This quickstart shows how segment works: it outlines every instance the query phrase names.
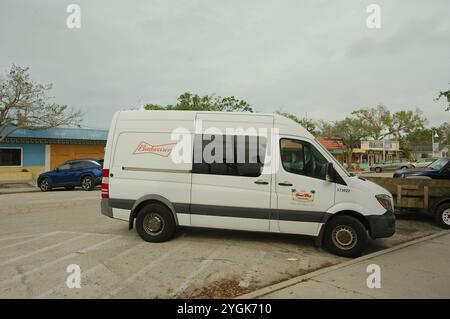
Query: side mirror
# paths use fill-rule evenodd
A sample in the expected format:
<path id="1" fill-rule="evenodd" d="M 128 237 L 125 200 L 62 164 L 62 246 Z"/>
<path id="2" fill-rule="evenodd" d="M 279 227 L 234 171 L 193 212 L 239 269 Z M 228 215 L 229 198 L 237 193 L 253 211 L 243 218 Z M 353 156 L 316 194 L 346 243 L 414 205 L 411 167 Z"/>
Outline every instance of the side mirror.
<path id="1" fill-rule="evenodd" d="M 54 168 L 54 171 L 57 172 L 59 171 L 59 168 Z"/>
<path id="2" fill-rule="evenodd" d="M 329 182 L 333 182 L 334 180 L 334 170 L 333 163 L 329 162 L 326 165 L 326 173 L 325 180 Z"/>

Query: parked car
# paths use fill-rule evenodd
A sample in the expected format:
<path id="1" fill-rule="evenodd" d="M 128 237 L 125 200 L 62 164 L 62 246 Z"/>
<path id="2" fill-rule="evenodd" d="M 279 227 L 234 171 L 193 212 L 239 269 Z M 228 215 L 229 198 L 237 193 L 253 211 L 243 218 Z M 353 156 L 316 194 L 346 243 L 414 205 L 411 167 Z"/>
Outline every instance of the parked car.
<path id="1" fill-rule="evenodd" d="M 425 179 L 423 178 L 430 179 L 444 179 L 450 180 L 450 158 L 442 158 L 438 159 L 426 167 L 424 168 L 418 168 L 402 170 L 399 170 L 394 173 L 393 177 L 398 178 L 418 178 Z"/>
<path id="2" fill-rule="evenodd" d="M 432 163 L 436 160 L 438 159 L 436 158 L 422 158 L 412 163 L 415 168 L 421 168 L 426 167 Z"/>
<path id="3" fill-rule="evenodd" d="M 414 165 L 409 161 L 405 159 L 400 159 L 398 160 L 394 160 L 377 163 L 373 164 L 370 168 L 370 170 L 379 173 L 383 171 L 394 171 L 399 169 L 403 169 L 414 168 Z"/>
<path id="4" fill-rule="evenodd" d="M 81 186 L 81 188 L 87 191 L 94 189 L 95 186 L 101 184 L 101 179 L 103 160 L 99 159 L 79 159 L 77 160 L 72 160 L 68 161 L 51 171 L 45 172 L 39 175 L 37 182 L 38 187 L 45 192 L 57 187 L 64 187 L 68 190 L 74 189 L 77 186 Z"/>
<path id="5" fill-rule="evenodd" d="M 395 232 L 395 220 L 392 195 L 385 189 L 365 179 L 348 173 L 341 165 L 305 128 L 293 121 L 276 114 L 185 111 L 120 111 L 113 116 L 106 146 L 102 186 L 101 213 L 109 217 L 127 221 L 129 229 L 135 227 L 142 239 L 149 242 L 167 241 L 172 237 L 177 226 L 188 226 L 309 235 L 315 237 L 317 245 L 323 245 L 331 252 L 342 256 L 353 257 L 360 255 L 367 245 L 368 239 L 391 237 Z"/>

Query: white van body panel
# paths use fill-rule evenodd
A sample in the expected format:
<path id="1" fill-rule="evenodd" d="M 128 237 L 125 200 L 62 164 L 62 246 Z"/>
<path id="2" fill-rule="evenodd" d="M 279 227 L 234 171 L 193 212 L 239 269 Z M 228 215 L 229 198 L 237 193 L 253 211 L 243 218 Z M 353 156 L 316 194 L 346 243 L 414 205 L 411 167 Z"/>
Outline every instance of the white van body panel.
<path id="1" fill-rule="evenodd" d="M 109 197 L 106 204 L 111 210 L 111 217 L 133 222 L 132 210 L 149 197 L 162 198 L 170 204 L 177 225 L 300 234 L 318 236 L 329 216 L 337 213 L 349 211 L 365 216 L 382 215 L 386 212 L 374 196 L 381 194 L 393 197 L 388 191 L 373 183 L 348 174 L 306 129 L 294 122 L 279 115 L 267 114 L 179 111 L 141 111 L 119 111 L 113 117 L 105 151 L 104 168 L 109 169 Z M 185 154 L 192 160 L 195 134 L 214 134 L 215 130 L 223 131 L 232 127 L 234 136 L 259 136 L 258 130 L 270 130 L 277 133 L 266 141 L 266 161 L 271 160 L 270 165 L 264 165 L 261 175 L 257 177 L 192 173 L 193 162 L 177 162 L 172 159 L 181 143 L 187 143 L 190 154 Z M 342 180 L 341 184 L 286 171 L 276 160 L 281 161 L 280 142 L 282 138 L 311 144 L 329 162 L 335 163 L 334 168 Z M 297 192 L 310 194 L 311 199 L 307 201 L 295 201 L 294 196 Z"/>

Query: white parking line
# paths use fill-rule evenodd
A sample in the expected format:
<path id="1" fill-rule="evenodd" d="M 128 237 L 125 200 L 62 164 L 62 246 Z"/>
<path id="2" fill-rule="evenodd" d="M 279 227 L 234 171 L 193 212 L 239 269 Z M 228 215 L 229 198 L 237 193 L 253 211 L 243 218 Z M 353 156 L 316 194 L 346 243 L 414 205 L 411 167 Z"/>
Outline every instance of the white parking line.
<path id="1" fill-rule="evenodd" d="M 16 275 L 8 279 L 1 282 L 0 281 L 0 286 L 14 281 L 19 280 L 29 275 L 37 272 L 45 268 L 53 265 L 68 259 L 79 256 L 80 253 L 86 253 L 90 251 L 95 249 L 100 246 L 122 237 L 123 236 L 116 236 L 108 239 L 87 248 L 67 255 L 59 258 L 28 271 L 21 274 Z"/>
<path id="2" fill-rule="evenodd" d="M 21 239 L 25 238 L 34 237 L 41 235 L 43 233 L 35 233 L 31 234 L 26 234 L 16 235 L 9 237 L 4 237 L 0 238 L 0 241 L 10 240 L 17 239 Z"/>
<path id="3" fill-rule="evenodd" d="M 0 250 L 1 250 L 17 246 L 43 238 L 51 236 L 55 234 L 59 233 L 61 232 L 58 231 L 54 232 L 46 233 L 40 236 L 21 242 L 5 246 L 1 247 L 0 246 Z"/>
<path id="4" fill-rule="evenodd" d="M 146 273 L 163 261 L 171 255 L 173 254 L 182 248 L 187 245 L 187 243 L 183 243 L 168 251 L 167 252 L 151 262 L 149 264 L 133 274 L 133 275 L 127 278 L 121 282 L 109 292 L 107 291 L 107 295 L 103 296 L 102 299 L 105 299 L 117 294 L 118 293 L 127 286 L 127 284 L 131 283 L 140 276 Z M 111 290 L 109 289 L 113 287 L 108 287 L 107 290 Z"/>
<path id="5" fill-rule="evenodd" d="M 11 263 L 31 256 L 51 249 L 58 247 L 73 241 L 89 236 L 89 234 L 82 234 L 63 241 L 56 244 L 39 249 L 31 252 L 8 260 L 1 263 L 0 262 L 0 266 L 3 266 Z"/>
<path id="6" fill-rule="evenodd" d="M 172 297 L 175 297 L 181 293 L 186 289 L 187 289 L 192 280 L 205 270 L 214 260 L 220 253 L 222 247 L 218 247 L 220 248 L 215 249 L 209 256 L 200 263 L 200 266 L 193 270 L 188 276 L 182 283 L 179 287 L 174 290 L 171 294 Z"/>
<path id="7" fill-rule="evenodd" d="M 266 252 L 262 251 L 261 250 L 251 266 L 244 275 L 244 279 L 239 282 L 239 286 L 245 288 L 249 287 L 251 281 L 256 273 L 257 270 L 260 264 L 263 260 L 266 254 Z"/>
<path id="8" fill-rule="evenodd" d="M 104 264 L 105 261 L 111 261 L 121 257 L 125 255 L 131 251 L 141 248 L 142 246 L 148 244 L 146 243 L 141 243 L 122 252 L 110 258 L 109 258 L 101 263 L 94 266 L 81 273 L 82 280 L 84 278 L 91 273 L 95 272 L 103 267 L 105 267 Z M 35 297 L 33 297 L 33 299 L 37 299 L 44 298 L 66 287 L 65 283 L 58 285 L 51 289 Z"/>

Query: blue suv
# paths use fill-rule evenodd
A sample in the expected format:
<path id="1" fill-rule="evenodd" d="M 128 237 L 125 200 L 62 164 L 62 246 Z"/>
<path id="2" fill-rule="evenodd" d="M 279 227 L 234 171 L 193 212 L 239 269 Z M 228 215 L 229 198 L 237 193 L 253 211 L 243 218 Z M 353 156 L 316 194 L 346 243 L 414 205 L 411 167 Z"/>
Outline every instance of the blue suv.
<path id="1" fill-rule="evenodd" d="M 44 172 L 38 177 L 37 184 L 41 191 L 48 191 L 55 187 L 64 187 L 68 190 L 73 190 L 76 186 L 80 186 L 87 191 L 94 189 L 95 186 L 101 184 L 103 160 L 97 159 L 79 159 L 77 160 L 73 160 L 67 161 L 63 164 L 57 167 L 52 171 Z"/>

